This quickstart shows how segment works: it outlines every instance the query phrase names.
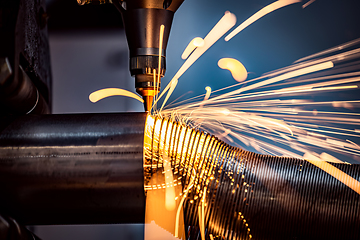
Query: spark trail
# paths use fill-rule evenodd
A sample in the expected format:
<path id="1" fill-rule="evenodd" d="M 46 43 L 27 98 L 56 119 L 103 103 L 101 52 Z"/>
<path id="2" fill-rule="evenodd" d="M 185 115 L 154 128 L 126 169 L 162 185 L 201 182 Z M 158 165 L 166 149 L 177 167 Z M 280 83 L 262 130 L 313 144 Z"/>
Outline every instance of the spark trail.
<path id="1" fill-rule="evenodd" d="M 359 114 L 360 102 L 358 95 L 360 79 L 360 64 L 355 61 L 352 55 L 353 49 L 330 56 L 322 57 L 303 63 L 296 63 L 291 66 L 268 73 L 258 78 L 249 80 L 220 90 L 212 91 L 212 97 L 202 95 L 197 97 L 169 105 L 161 111 L 161 115 L 219 136 L 224 140 L 238 145 L 249 150 L 255 150 L 261 153 L 300 158 L 312 156 L 316 159 L 337 162 L 357 162 L 360 158 L 360 151 L 359 144 L 360 134 L 358 130 L 360 126 Z M 349 59 L 353 61 L 350 73 L 348 64 Z M 318 96 L 326 100 L 318 101 Z M 340 61 L 338 55 L 342 56 Z"/>

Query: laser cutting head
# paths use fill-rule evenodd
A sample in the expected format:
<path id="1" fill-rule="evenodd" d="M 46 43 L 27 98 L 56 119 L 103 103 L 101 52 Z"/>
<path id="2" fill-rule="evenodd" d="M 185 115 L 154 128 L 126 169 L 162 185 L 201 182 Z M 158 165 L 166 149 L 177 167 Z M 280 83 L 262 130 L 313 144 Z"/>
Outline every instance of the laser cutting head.
<path id="1" fill-rule="evenodd" d="M 135 85 L 136 91 L 144 98 L 144 103 L 145 111 L 150 111 L 153 98 L 159 92 L 161 79 L 164 76 L 166 68 L 166 49 L 174 13 L 184 0 L 128 0 L 126 1 L 113 1 L 114 5 L 119 9 L 122 14 L 124 24 L 130 53 L 130 74 L 135 77 Z M 160 37 L 160 25 L 164 25 L 163 37 Z M 161 51 L 158 50 L 161 46 Z"/>
<path id="2" fill-rule="evenodd" d="M 174 13 L 177 10 L 184 0 L 77 0 L 79 5 L 93 3 L 97 4 L 108 3 L 113 3 L 120 12 L 121 12 L 125 28 L 128 45 L 130 52 L 130 74 L 135 77 L 135 85 L 136 91 L 144 98 L 144 103 L 145 111 L 150 111 L 154 96 L 160 92 L 161 78 L 165 75 L 166 65 L 166 49 Z M 164 30 L 162 37 L 160 37 L 160 28 L 163 24 Z"/>

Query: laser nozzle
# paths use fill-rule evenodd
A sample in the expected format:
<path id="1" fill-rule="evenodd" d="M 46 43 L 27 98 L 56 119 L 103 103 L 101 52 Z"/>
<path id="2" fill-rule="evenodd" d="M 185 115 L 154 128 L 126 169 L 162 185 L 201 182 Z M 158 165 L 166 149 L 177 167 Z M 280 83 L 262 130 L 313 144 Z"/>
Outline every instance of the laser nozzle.
<path id="1" fill-rule="evenodd" d="M 153 102 L 154 97 L 159 93 L 159 88 L 150 87 L 148 88 L 137 88 L 137 92 L 143 97 L 144 103 L 144 108 L 146 112 L 149 112 L 151 110 Z"/>

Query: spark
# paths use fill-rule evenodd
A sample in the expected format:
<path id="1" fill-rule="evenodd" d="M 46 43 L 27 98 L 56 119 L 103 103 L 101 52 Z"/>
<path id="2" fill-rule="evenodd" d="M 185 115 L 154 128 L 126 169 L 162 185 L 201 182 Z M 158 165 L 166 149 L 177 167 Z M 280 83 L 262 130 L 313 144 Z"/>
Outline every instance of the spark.
<path id="1" fill-rule="evenodd" d="M 161 69 L 161 60 L 162 52 L 163 40 L 164 30 L 165 26 L 163 25 L 160 26 L 159 43 L 159 49 L 158 66 L 158 74 L 157 83 L 160 83 Z"/>
<path id="2" fill-rule="evenodd" d="M 207 188 L 208 187 L 204 187 L 203 194 L 203 196 L 201 200 L 201 204 L 198 205 L 199 224 L 199 225 L 201 236 L 201 240 L 205 240 L 205 214 L 204 210 L 205 206 L 205 199 Z"/>
<path id="3" fill-rule="evenodd" d="M 321 56 L 332 53 L 336 51 L 344 50 L 345 49 L 353 46 L 359 43 L 360 43 L 360 38 L 354 40 L 337 46 L 326 50 L 309 56 L 302 58 L 294 62 L 295 63 L 301 62 L 307 60 Z"/>
<path id="4" fill-rule="evenodd" d="M 208 98 L 209 100 L 210 95 L 212 90 L 211 87 L 208 86 L 204 89 L 206 90 L 206 94 L 204 98 L 204 100 L 205 102 Z"/>
<path id="5" fill-rule="evenodd" d="M 199 108 L 201 108 L 206 101 L 207 100 L 208 100 L 211 94 L 212 89 L 210 89 L 212 88 L 208 86 L 205 88 L 206 92 L 204 99 L 200 105 Z"/>
<path id="6" fill-rule="evenodd" d="M 281 74 L 286 72 L 293 71 L 297 69 L 301 69 L 315 64 L 318 64 L 331 61 L 347 61 L 355 58 L 359 58 L 360 56 L 360 47 L 356 49 L 352 50 L 341 53 L 327 57 L 305 62 L 302 62 L 291 65 L 287 67 L 263 74 L 262 78 L 263 77 L 271 77 L 275 75 Z"/>
<path id="7" fill-rule="evenodd" d="M 223 69 L 226 69 L 230 71 L 234 79 L 239 82 L 246 80 L 247 76 L 247 71 L 243 64 L 239 61 L 235 59 L 231 58 L 223 58 L 218 61 L 218 66 Z"/>
<path id="8" fill-rule="evenodd" d="M 145 139 L 143 144 L 152 149 L 150 158 L 158 159 L 157 166 L 163 166 L 163 175 L 171 170 L 170 159 L 176 164 L 177 172 L 183 173 L 178 180 L 186 186 L 184 191 L 176 197 L 171 195 L 169 201 L 176 201 L 175 238 L 179 236 L 180 218 L 181 210 L 186 199 L 197 214 L 201 240 L 205 238 L 205 209 L 206 187 L 211 181 L 220 184 L 214 175 L 223 172 L 225 168 L 218 168 L 212 161 L 213 157 L 222 156 L 229 161 L 225 164 L 232 164 L 232 151 L 217 144 L 219 139 L 209 138 L 207 134 L 201 133 L 198 129 L 210 134 L 217 134 L 226 141 L 240 147 L 251 148 L 261 153 L 303 159 L 318 167 L 356 192 L 360 195 L 360 182 L 329 163 L 346 163 L 342 157 L 349 156 L 355 159 L 360 156 L 360 146 L 351 140 L 360 138 L 360 124 L 359 113 L 354 112 L 354 108 L 359 107 L 360 100 L 351 100 L 341 99 L 344 95 L 337 92 L 353 91 L 358 89 L 358 85 L 360 72 L 347 72 L 339 74 L 344 61 L 352 60 L 360 57 L 360 49 L 355 49 L 318 59 L 299 63 L 274 71 L 265 74 L 258 78 L 243 81 L 237 84 L 213 91 L 207 86 L 205 94 L 164 107 L 178 83 L 178 78 L 182 75 L 175 75 L 159 98 L 167 91 L 169 91 L 157 116 L 167 118 L 177 122 L 176 132 L 169 131 L 170 126 L 167 126 L 167 131 L 172 134 L 174 140 L 170 140 L 170 135 L 161 132 L 165 120 L 153 122 L 149 121 L 154 129 L 153 141 L 157 143 L 152 146 Z M 306 96 L 315 96 L 328 93 L 330 98 L 320 102 Z M 154 188 L 166 188 L 176 184 L 172 178 L 169 182 Z M 194 57 L 195 52 L 205 47 L 196 48 L 186 61 Z M 352 69 L 359 69 L 360 65 L 353 64 Z M 249 188 L 243 189 L 248 194 L 253 191 Z M 233 172 L 226 172 L 230 179 Z M 251 188 L 251 182 L 243 185 Z M 246 228 L 251 239 L 250 228 Z M 150 153 L 144 153 L 148 158 Z M 342 112 L 340 108 L 346 108 Z"/>
<path id="9" fill-rule="evenodd" d="M 303 10 L 305 8 L 314 2 L 315 2 L 315 0 L 311 0 L 306 3 L 302 5 Z"/>
<path id="10" fill-rule="evenodd" d="M 279 0 L 263 8 L 257 12 L 232 31 L 229 35 L 225 37 L 225 41 L 228 41 L 244 29 L 259 19 L 268 14 L 278 9 L 286 6 L 292 4 L 297 3 L 302 1 L 300 0 Z"/>
<path id="11" fill-rule="evenodd" d="M 324 161 L 319 161 L 317 157 L 314 156 L 309 153 L 305 153 L 304 158 L 305 159 L 314 165 L 318 167 L 344 184 L 353 190 L 357 193 L 360 194 L 360 182 L 355 179 L 332 165 Z"/>
<path id="12" fill-rule="evenodd" d="M 180 202 L 177 210 L 176 217 L 175 228 L 175 232 L 174 236 L 177 237 L 179 237 L 179 228 L 180 214 L 182 207 L 183 204 L 186 198 L 189 191 L 194 185 L 194 178 L 196 174 L 195 170 L 193 168 L 194 174 L 192 176 L 191 181 L 186 189 Z"/>
<path id="13" fill-rule="evenodd" d="M 188 45 L 185 49 L 181 57 L 183 60 L 187 59 L 192 52 L 197 48 L 199 47 L 203 47 L 204 45 L 204 40 L 202 38 L 198 37 L 197 37 L 193 39 L 192 39 Z"/>
<path id="14" fill-rule="evenodd" d="M 161 98 L 172 86 L 174 86 L 173 82 L 177 81 L 188 68 L 201 56 L 220 38 L 229 30 L 235 25 L 236 21 L 236 16 L 233 14 L 227 11 L 224 15 L 219 21 L 212 29 L 207 35 L 204 39 L 204 46 L 200 48 L 196 48 L 195 50 L 184 63 L 169 83 L 164 89 L 157 100 Z M 167 100 L 171 94 L 169 90 Z M 165 99 L 163 105 L 165 105 L 166 103 Z"/>
<path id="15" fill-rule="evenodd" d="M 271 84 L 288 79 L 308 74 L 309 73 L 315 72 L 331 68 L 335 65 L 330 61 L 328 62 L 327 62 L 311 66 L 302 69 L 298 69 L 269 79 L 261 81 L 251 85 L 235 90 L 231 92 L 227 93 L 221 95 L 208 100 L 207 100 L 206 104 L 213 102 L 217 100 L 223 99 L 228 102 L 228 97 L 257 88 Z M 199 103 L 195 103 L 196 106 Z"/>
<path id="16" fill-rule="evenodd" d="M 359 71 L 340 73 L 334 70 L 334 62 L 325 60 L 334 59 L 334 56 L 328 56 L 324 58 L 294 67 L 293 65 L 270 73 L 258 78 L 250 80 L 211 92 L 217 96 L 211 98 L 203 95 L 183 101 L 176 105 L 163 109 L 161 114 L 165 117 L 170 117 L 191 126 L 196 127 L 213 134 L 222 133 L 229 142 L 237 140 L 234 145 L 251 147 L 262 153 L 300 158 L 306 153 L 318 149 L 323 149 L 318 158 L 322 161 L 338 162 L 344 160 L 334 157 L 332 153 L 354 156 L 360 156 L 360 150 L 357 144 L 341 138 L 348 137 L 360 139 L 360 131 L 358 126 L 360 125 L 359 113 L 353 112 L 353 108 L 359 107 L 360 100 L 346 100 L 336 99 L 336 93 L 327 101 L 314 101 L 308 98 L 302 99 L 299 94 L 326 93 L 358 89 Z M 331 107 L 345 107 L 351 111 L 330 110 Z M 309 74 L 321 71 L 324 76 L 314 78 Z M 350 51 L 335 54 L 346 56 L 351 55 Z M 315 105 L 317 114 L 313 115 Z M 267 141 L 274 141 L 273 145 Z M 354 65 L 358 69 L 360 65 Z"/>
<path id="17" fill-rule="evenodd" d="M 139 101 L 143 103 L 144 101 L 140 96 L 134 93 L 123 89 L 115 88 L 106 88 L 104 89 L 98 90 L 94 92 L 89 95 L 89 100 L 94 103 L 107 97 L 114 96 L 123 96 L 130 97 Z"/>

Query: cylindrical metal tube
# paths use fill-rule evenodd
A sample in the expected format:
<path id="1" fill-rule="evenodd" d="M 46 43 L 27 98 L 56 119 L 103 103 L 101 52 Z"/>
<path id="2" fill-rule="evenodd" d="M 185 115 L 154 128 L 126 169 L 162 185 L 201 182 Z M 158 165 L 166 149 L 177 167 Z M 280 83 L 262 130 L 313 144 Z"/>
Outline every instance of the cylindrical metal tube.
<path id="1" fill-rule="evenodd" d="M 162 189 L 147 183 L 153 173 L 164 173 L 164 162 L 170 163 L 174 176 L 185 191 L 177 201 L 184 197 L 183 205 L 187 239 L 201 239 L 202 234 L 208 239 L 360 239 L 360 195 L 336 178 L 309 162 L 299 159 L 260 155 L 230 146 L 212 136 L 166 119 L 147 118 L 145 113 L 107 114 L 24 116 L 14 120 L 3 121 L 0 130 L 0 212 L 16 219 L 25 224 L 119 223 L 144 222 L 145 207 L 144 184 L 147 191 L 156 191 Z M 360 181 L 360 165 L 338 164 L 330 164 L 349 179 Z"/>
<path id="2" fill-rule="evenodd" d="M 23 224 L 81 224 L 104 223 L 143 223 L 145 212 L 144 178 L 143 167 L 143 149 L 144 129 L 146 117 L 146 113 L 134 113 L 130 114 L 94 114 L 60 115 L 28 115 L 13 119 L 2 119 L 0 129 L 0 212 L 15 219 Z"/>

